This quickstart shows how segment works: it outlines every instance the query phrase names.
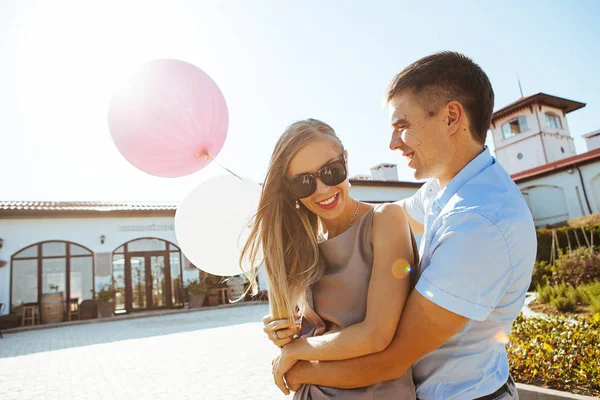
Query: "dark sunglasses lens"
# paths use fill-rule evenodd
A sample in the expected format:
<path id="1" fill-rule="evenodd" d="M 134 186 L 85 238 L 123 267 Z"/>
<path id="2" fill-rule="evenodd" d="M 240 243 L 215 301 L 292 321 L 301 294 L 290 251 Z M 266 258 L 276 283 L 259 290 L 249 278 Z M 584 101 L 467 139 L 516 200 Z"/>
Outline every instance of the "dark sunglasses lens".
<path id="1" fill-rule="evenodd" d="M 316 188 L 316 183 L 314 177 L 307 175 L 303 175 L 305 176 L 300 176 L 294 179 L 290 183 L 290 188 L 295 195 L 299 198 L 303 198 L 311 196 L 315 192 Z"/>
<path id="2" fill-rule="evenodd" d="M 347 175 L 345 165 L 343 162 L 334 162 L 322 168 L 319 172 L 319 177 L 324 184 L 328 186 L 334 186 L 339 184 L 345 180 Z"/>

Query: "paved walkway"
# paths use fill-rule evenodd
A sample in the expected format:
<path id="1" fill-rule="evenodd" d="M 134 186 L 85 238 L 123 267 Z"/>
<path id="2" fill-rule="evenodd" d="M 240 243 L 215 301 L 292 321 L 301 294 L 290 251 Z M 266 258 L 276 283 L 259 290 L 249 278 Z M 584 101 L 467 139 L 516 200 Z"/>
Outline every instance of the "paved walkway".
<path id="1" fill-rule="evenodd" d="M 172 399 L 286 399 L 272 383 L 271 361 L 279 351 L 266 338 L 262 330 L 261 317 L 269 311 L 266 305 L 247 306 L 111 322 L 71 326 L 6 334 L 0 341 L 0 400 L 25 400 L 34 399 L 59 400 L 125 399 L 129 400 Z"/>

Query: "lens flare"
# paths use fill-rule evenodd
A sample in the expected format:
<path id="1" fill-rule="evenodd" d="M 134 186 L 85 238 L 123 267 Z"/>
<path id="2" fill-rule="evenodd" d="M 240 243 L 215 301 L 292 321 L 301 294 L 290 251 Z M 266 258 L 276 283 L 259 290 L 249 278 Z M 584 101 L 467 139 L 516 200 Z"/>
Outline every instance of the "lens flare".
<path id="1" fill-rule="evenodd" d="M 397 259 L 392 265 L 392 275 L 397 279 L 402 279 L 406 278 L 411 271 L 411 269 L 410 265 L 407 260 L 403 259 Z"/>
<path id="2" fill-rule="evenodd" d="M 494 337 L 495 341 L 500 343 L 507 344 L 509 341 L 509 339 L 505 332 L 503 330 L 499 330 Z"/>

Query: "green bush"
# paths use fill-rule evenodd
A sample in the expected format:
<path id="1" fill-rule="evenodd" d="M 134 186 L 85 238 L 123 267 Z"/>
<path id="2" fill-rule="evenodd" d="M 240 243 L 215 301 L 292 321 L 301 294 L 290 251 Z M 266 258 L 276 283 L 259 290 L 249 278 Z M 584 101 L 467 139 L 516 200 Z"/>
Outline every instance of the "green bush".
<path id="1" fill-rule="evenodd" d="M 192 280 L 187 282 L 185 289 L 192 295 L 199 295 L 206 294 L 208 290 L 206 283 L 202 282 L 198 280 Z"/>
<path id="2" fill-rule="evenodd" d="M 576 305 L 580 304 L 585 305 L 589 305 L 591 310 L 592 314 L 600 314 L 600 281 L 595 282 L 575 287 L 569 284 L 563 284 L 538 286 L 536 290 L 537 294 L 537 300 L 542 303 L 550 305 L 560 312 L 566 312 L 573 311 Z"/>
<path id="3" fill-rule="evenodd" d="M 550 305 L 560 312 L 571 312 L 575 310 L 575 307 L 577 303 L 570 298 L 566 297 L 556 297 L 550 301 Z"/>
<path id="4" fill-rule="evenodd" d="M 529 291 L 535 290 L 538 286 L 546 286 L 550 280 L 553 273 L 553 267 L 547 261 L 536 261 L 534 266 L 531 283 Z"/>
<path id="5" fill-rule="evenodd" d="M 598 298 L 591 299 L 590 302 L 590 306 L 591 310 L 594 315 L 600 315 L 600 297 L 596 297 Z"/>
<path id="6" fill-rule="evenodd" d="M 524 318 L 521 314 L 514 323 L 507 349 L 512 375 L 519 382 L 546 386 L 554 389 L 595 396 L 600 395 L 600 315 L 593 317 L 553 317 L 548 320 L 533 318 Z"/>
<path id="7" fill-rule="evenodd" d="M 579 248 L 568 253 L 562 253 L 556 261 L 555 266 L 550 281 L 555 284 L 560 283 L 570 284 L 574 286 L 578 286 L 584 283 L 592 282 L 600 278 L 600 253 L 588 248 Z"/>
<path id="8" fill-rule="evenodd" d="M 590 305 L 591 311 L 594 315 L 600 315 L 600 280 L 595 282 L 587 285 L 583 285 L 580 289 L 585 295 L 586 299 L 586 304 Z"/>
<path id="9" fill-rule="evenodd" d="M 551 301 L 555 296 L 555 292 L 554 287 L 546 284 L 544 287 L 538 285 L 537 290 L 536 288 L 537 295 L 536 299 L 542 303 L 547 304 L 549 304 Z"/>

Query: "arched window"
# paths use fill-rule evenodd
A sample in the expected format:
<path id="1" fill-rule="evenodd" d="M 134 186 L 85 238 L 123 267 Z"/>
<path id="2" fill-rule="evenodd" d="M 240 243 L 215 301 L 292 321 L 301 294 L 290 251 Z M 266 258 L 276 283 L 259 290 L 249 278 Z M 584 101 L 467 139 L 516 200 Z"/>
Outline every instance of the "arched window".
<path id="1" fill-rule="evenodd" d="M 508 121 L 502 125 L 502 129 L 503 137 L 506 139 L 518 134 L 522 133 L 528 130 L 527 119 L 525 116 L 519 116 Z"/>
<path id="2" fill-rule="evenodd" d="M 183 285 L 182 256 L 180 248 L 174 244 L 162 239 L 154 238 L 139 238 L 126 243 L 113 251 L 112 268 L 112 276 L 117 290 L 116 307 L 116 313 L 140 310 L 162 308 L 183 307 Z"/>
<path id="3" fill-rule="evenodd" d="M 14 254 L 11 258 L 11 309 L 16 308 L 25 303 L 40 303 L 44 294 L 53 293 L 62 293 L 63 300 L 67 301 L 67 292 L 69 299 L 77 299 L 80 304 L 84 299 L 93 299 L 94 275 L 94 263 L 92 251 L 83 246 L 68 241 L 48 241 L 35 244 L 27 247 Z"/>
<path id="4" fill-rule="evenodd" d="M 545 112 L 546 124 L 548 128 L 558 129 L 562 129 L 562 127 L 561 118 L 556 114 L 552 112 Z"/>

